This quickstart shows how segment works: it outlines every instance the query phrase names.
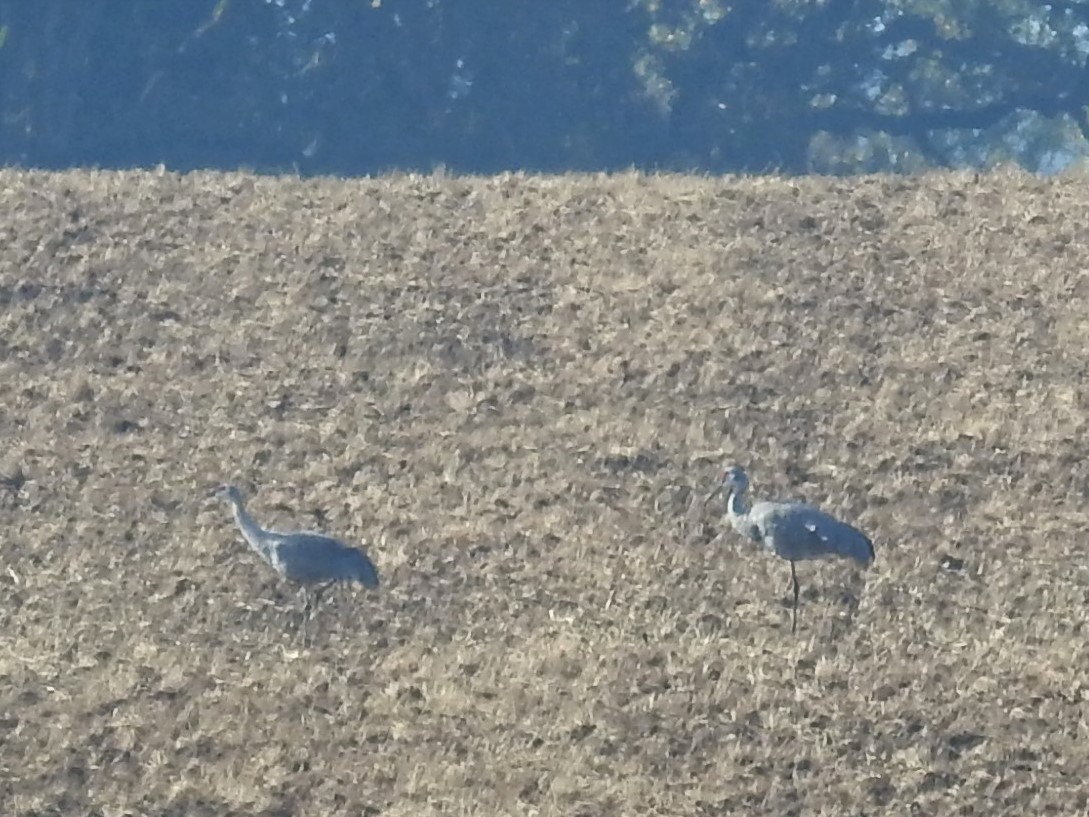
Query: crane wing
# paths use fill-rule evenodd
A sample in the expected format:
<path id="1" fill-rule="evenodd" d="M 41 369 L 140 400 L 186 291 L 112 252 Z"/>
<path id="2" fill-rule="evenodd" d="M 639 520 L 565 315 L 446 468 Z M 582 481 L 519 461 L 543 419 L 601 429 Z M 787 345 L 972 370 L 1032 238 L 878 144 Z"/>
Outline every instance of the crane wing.
<path id="1" fill-rule="evenodd" d="M 850 558 L 867 565 L 873 561 L 874 557 L 873 545 L 863 533 L 854 527 L 821 513 L 804 521 L 803 526 L 813 540 L 815 546 L 825 553 Z"/>
<path id="2" fill-rule="evenodd" d="M 360 549 L 349 546 L 331 537 L 313 532 L 305 531 L 291 534 L 280 534 L 277 555 L 288 578 L 301 582 L 315 582 L 341 579 L 358 581 L 369 587 L 377 587 L 379 583 L 378 573 L 373 563 Z"/>

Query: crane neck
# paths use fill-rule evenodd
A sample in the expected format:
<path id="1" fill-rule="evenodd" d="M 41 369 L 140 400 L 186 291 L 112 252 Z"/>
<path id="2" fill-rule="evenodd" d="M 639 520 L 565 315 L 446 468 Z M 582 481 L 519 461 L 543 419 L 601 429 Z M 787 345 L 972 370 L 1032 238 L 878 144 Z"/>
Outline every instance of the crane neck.
<path id="1" fill-rule="evenodd" d="M 232 511 L 237 524 L 243 536 L 253 549 L 267 557 L 269 551 L 266 533 L 256 521 L 249 515 L 242 502 L 232 502 Z"/>
<path id="2" fill-rule="evenodd" d="M 732 527 L 736 530 L 747 534 L 749 508 L 745 500 L 744 493 L 744 488 L 731 490 L 726 503 L 728 517 Z"/>

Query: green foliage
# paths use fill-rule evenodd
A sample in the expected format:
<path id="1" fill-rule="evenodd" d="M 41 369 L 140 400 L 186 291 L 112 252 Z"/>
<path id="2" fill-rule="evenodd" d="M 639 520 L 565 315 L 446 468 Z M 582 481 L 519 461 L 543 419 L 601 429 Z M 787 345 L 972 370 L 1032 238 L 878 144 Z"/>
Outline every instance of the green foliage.
<path id="1" fill-rule="evenodd" d="M 1012 154 L 1033 168 L 1057 168 L 1085 154 L 1089 86 L 1083 78 L 1089 54 L 1089 7 L 1076 3 L 1040 3 L 1027 0 L 676 0 L 634 0 L 627 8 L 571 1 L 497 5 L 467 15 L 438 0 L 320 4 L 294 0 L 272 3 L 149 4 L 133 0 L 71 3 L 43 0 L 0 10 L 0 67 L 7 80 L 0 99 L 0 158 L 46 164 L 146 164 L 164 161 L 174 167 L 235 166 L 345 174 L 443 166 L 478 172 L 642 167 L 735 171 L 844 172 L 989 163 L 987 157 Z M 19 49 L 4 48 L 9 31 L 19 31 Z"/>

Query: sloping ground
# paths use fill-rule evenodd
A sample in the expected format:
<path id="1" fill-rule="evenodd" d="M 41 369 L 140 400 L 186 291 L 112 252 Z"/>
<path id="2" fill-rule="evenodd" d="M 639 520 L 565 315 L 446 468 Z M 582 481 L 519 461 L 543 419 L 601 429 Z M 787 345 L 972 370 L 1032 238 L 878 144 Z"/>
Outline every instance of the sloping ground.
<path id="1" fill-rule="evenodd" d="M 848 814 L 1070 814 L 1089 808 L 1087 489 L 1089 194 L 1082 179 L 1041 181 L 1018 175 L 803 181 L 639 176 L 469 179 L 396 177 L 365 181 L 91 172 L 56 175 L 7 171 L 0 173 L 0 805 L 7 815 Z M 807 498 L 865 528 L 878 546 L 875 567 L 803 563 L 800 631 L 791 637 L 787 564 L 725 530 L 719 502 L 685 530 L 688 505 L 734 460 L 749 467 L 755 497 Z M 342 588 L 325 598 L 301 643 L 299 601 L 245 546 L 208 488 L 236 479 L 262 522 L 324 529 L 368 546 L 386 582 L 379 592 Z"/>

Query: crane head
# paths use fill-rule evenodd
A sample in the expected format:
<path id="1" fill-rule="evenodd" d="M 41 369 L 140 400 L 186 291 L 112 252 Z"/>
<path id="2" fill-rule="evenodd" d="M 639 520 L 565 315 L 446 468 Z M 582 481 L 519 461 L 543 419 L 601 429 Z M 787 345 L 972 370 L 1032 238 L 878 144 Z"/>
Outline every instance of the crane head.
<path id="1" fill-rule="evenodd" d="M 723 488 L 728 488 L 738 492 L 742 492 L 748 488 L 748 478 L 746 473 L 742 467 L 737 465 L 732 465 L 724 470 L 720 479 Z"/>
<path id="2" fill-rule="evenodd" d="M 224 499 L 234 503 L 242 503 L 242 495 L 240 491 L 236 486 L 228 484 L 221 484 L 211 491 L 210 496 L 220 499 Z"/>
<path id="3" fill-rule="evenodd" d="M 719 483 L 710 494 L 706 497 L 705 502 L 708 501 L 721 492 L 742 494 L 747 490 L 749 484 L 747 475 L 741 466 L 731 465 L 724 470 L 720 476 Z"/>

